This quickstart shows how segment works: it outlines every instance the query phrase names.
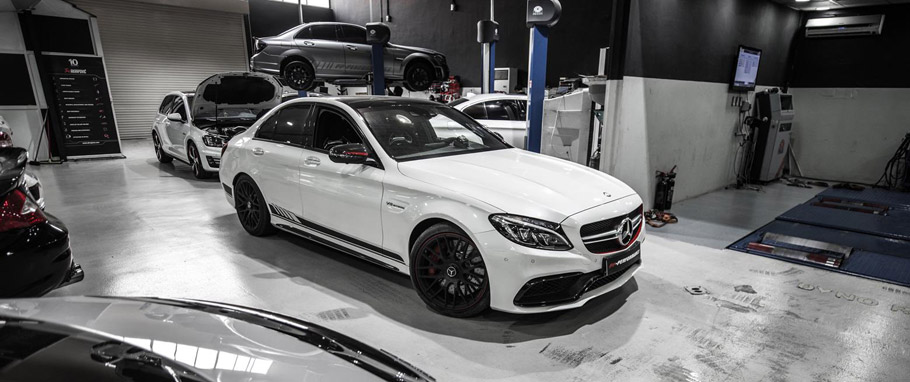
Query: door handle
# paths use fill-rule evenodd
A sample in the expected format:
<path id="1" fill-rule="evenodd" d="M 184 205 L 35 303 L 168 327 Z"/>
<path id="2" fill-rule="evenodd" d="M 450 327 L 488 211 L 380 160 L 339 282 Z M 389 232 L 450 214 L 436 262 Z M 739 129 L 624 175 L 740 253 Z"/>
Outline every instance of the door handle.
<path id="1" fill-rule="evenodd" d="M 356 51 L 358 50 L 356 46 L 348 45 L 346 45 L 347 48 L 352 51 Z"/>
<path id="2" fill-rule="evenodd" d="M 305 159 L 304 164 L 308 166 L 314 167 L 320 165 L 321 161 L 316 157 L 310 156 Z"/>
<path id="3" fill-rule="evenodd" d="M 308 46 L 312 46 L 316 44 L 310 41 L 303 41 L 303 44 Z"/>
<path id="4" fill-rule="evenodd" d="M 252 152 L 253 154 L 259 156 L 263 155 L 265 153 L 263 149 L 258 147 L 257 147 L 252 150 Z"/>

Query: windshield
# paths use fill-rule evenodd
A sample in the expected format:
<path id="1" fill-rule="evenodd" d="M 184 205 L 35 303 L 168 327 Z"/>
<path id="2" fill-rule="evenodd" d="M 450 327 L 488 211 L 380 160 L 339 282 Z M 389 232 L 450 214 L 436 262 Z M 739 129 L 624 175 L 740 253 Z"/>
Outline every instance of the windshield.
<path id="1" fill-rule="evenodd" d="M 397 100 L 391 101 L 370 102 L 364 105 L 353 105 L 364 118 L 369 128 L 387 154 L 397 160 L 401 161 L 460 154 L 508 148 L 499 138 L 465 115 L 447 106 L 424 103 L 413 103 Z"/>

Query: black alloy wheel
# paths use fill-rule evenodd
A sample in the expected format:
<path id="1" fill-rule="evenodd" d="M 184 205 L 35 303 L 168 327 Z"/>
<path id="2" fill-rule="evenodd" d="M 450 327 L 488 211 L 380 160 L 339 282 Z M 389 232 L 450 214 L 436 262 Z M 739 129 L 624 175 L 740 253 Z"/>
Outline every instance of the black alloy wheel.
<path id="1" fill-rule="evenodd" d="M 315 77 L 315 71 L 311 65 L 302 61 L 293 61 L 286 65 L 282 76 L 290 87 L 295 90 L 307 91 L 313 88 Z"/>
<path id="2" fill-rule="evenodd" d="M 414 62 L 406 68 L 405 77 L 405 84 L 411 91 L 423 91 L 428 90 L 434 79 L 433 68 L 429 65 L 423 62 Z"/>
<path id="3" fill-rule="evenodd" d="M 266 203 L 260 191 L 252 179 L 244 175 L 235 184 L 233 192 L 234 196 L 235 206 L 240 223 L 247 232 L 255 236 L 265 236 L 275 233 L 276 229 L 270 224 L 270 217 Z"/>
<path id="4" fill-rule="evenodd" d="M 488 275 L 481 253 L 471 239 L 459 229 L 448 224 L 436 224 L 419 236 L 411 252 L 411 269 L 412 282 L 420 297 L 432 310 L 448 316 L 459 317 L 468 317 L 476 315 L 489 308 L 490 298 Z"/>
<path id="5" fill-rule="evenodd" d="M 198 150 L 195 145 L 191 143 L 188 147 L 189 160 L 191 165 L 194 177 L 198 179 L 206 179 L 211 176 L 211 172 L 204 170 Z"/>
<path id="6" fill-rule="evenodd" d="M 157 133 L 153 132 L 152 136 L 154 148 L 157 160 L 161 163 L 166 163 L 164 164 L 171 163 L 174 159 L 164 152 L 161 144 L 160 139 Z"/>

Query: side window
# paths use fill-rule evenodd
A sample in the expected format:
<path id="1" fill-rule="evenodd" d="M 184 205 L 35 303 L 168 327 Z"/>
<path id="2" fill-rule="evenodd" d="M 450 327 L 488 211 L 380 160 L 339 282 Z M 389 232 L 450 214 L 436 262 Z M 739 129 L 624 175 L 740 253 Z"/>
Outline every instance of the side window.
<path id="1" fill-rule="evenodd" d="M 328 24 L 330 25 L 314 25 L 309 28 L 312 33 L 312 39 L 336 41 L 337 39 L 335 29 L 335 25 Z"/>
<path id="2" fill-rule="evenodd" d="M 254 137 L 267 140 L 273 140 L 275 133 L 275 126 L 281 112 L 275 114 L 261 124 L 256 133 Z"/>
<path id="3" fill-rule="evenodd" d="M 159 108 L 159 113 L 163 114 L 167 114 L 171 108 L 171 106 L 175 98 L 175 96 L 173 95 L 169 95 L 164 98 Z"/>
<path id="4" fill-rule="evenodd" d="M 313 38 L 312 36 L 312 32 L 310 27 L 306 27 L 302 29 L 295 35 L 295 39 L 309 39 Z"/>
<path id="5" fill-rule="evenodd" d="M 290 106 L 280 110 L 274 129 L 272 140 L 288 143 L 302 145 L 305 143 L 305 128 L 311 108 L 311 105 L 302 105 L 300 106 Z"/>
<path id="6" fill-rule="evenodd" d="M 485 103 L 487 118 L 485 119 L 492 120 L 511 120 L 510 111 L 507 107 L 506 101 L 490 101 Z"/>
<path id="7" fill-rule="evenodd" d="M 366 29 L 351 25 L 341 25 L 340 27 L 342 34 L 340 41 L 351 43 L 360 44 L 367 44 L 366 39 Z"/>
<path id="8" fill-rule="evenodd" d="M 363 143 L 354 126 L 345 118 L 340 114 L 334 111 L 328 110 L 320 110 L 316 122 L 313 142 L 312 146 L 314 149 L 327 150 L 339 144 L 356 143 Z"/>
<path id="9" fill-rule="evenodd" d="M 486 112 L 483 103 L 470 106 L 463 110 L 466 114 L 475 119 L 487 119 Z"/>
<path id="10" fill-rule="evenodd" d="M 188 121 L 186 109 L 184 102 L 182 98 L 177 98 L 174 104 L 171 112 L 176 113 L 180 115 L 183 121 Z"/>

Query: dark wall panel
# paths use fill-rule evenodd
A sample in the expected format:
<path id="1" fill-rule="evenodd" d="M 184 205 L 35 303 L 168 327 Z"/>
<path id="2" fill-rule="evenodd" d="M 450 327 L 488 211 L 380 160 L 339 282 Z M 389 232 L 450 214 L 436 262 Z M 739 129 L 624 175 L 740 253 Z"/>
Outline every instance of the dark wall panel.
<path id="1" fill-rule="evenodd" d="M 389 0 L 389 7 L 393 43 L 431 48 L 447 55 L 451 73 L 461 76 L 463 86 L 479 87 L 481 82 L 481 45 L 476 42 L 476 22 L 489 17 L 489 0 L 457 0 L 458 10 L 453 12 L 449 9 L 450 1 L 434 0 Z M 563 14 L 559 23 L 553 27 L 550 34 L 547 82 L 554 86 L 559 77 L 572 76 L 579 74 L 596 74 L 599 50 L 609 42 L 611 0 L 602 1 L 582 0 L 562 0 Z M 496 67 L 516 67 L 523 71 L 527 71 L 529 32 L 525 25 L 525 0 L 496 0 L 496 19 L 500 26 L 500 39 L 496 49 Z M 370 21 L 370 0 L 333 0 L 332 4 L 338 21 L 364 24 Z M 378 21 L 380 16 L 380 1 L 373 0 L 374 19 Z M 387 2 L 381 1 L 383 8 Z"/>
<path id="2" fill-rule="evenodd" d="M 736 60 L 736 49 L 740 44 L 762 49 L 763 53 L 757 81 L 761 85 L 783 85 L 786 78 L 789 50 L 800 23 L 799 12 L 767 0 L 642 0 L 633 1 L 625 66 L 625 74 L 631 76 L 696 81 L 726 83 L 731 81 Z"/>
<path id="3" fill-rule="evenodd" d="M 11 105 L 36 105 L 35 99 L 25 56 L 21 54 L 6 54 L 0 53 L 0 73 L 2 73 L 0 80 L 3 84 L 0 94 L 0 105 L 6 106 Z"/>
<path id="4" fill-rule="evenodd" d="M 805 39 L 803 32 L 797 39 L 796 46 L 795 67 L 792 86 L 797 87 L 864 87 L 887 88 L 910 88 L 910 9 L 910 5 L 896 5 L 883 7 L 851 8 L 842 10 L 810 13 L 808 17 L 812 18 L 830 16 L 885 14 L 884 27 L 880 36 L 820 38 Z"/>
<path id="5" fill-rule="evenodd" d="M 264 37 L 273 36 L 293 27 L 299 25 L 299 20 L 298 5 L 293 3 L 282 2 L 271 0 L 249 0 L 250 13 L 249 17 L 250 23 L 250 32 L 253 37 Z M 303 16 L 304 22 L 327 21 L 335 21 L 333 9 L 309 6 L 303 5 Z"/>
<path id="6" fill-rule="evenodd" d="M 73 53 L 95 55 L 94 46 L 88 20 L 36 15 L 27 15 L 20 12 L 19 17 L 27 50 L 36 50 L 33 41 L 35 37 L 42 51 L 48 52 Z M 30 36 L 32 30 L 36 31 L 36 36 Z M 29 25 L 30 21 L 33 25 L 33 29 Z"/>

